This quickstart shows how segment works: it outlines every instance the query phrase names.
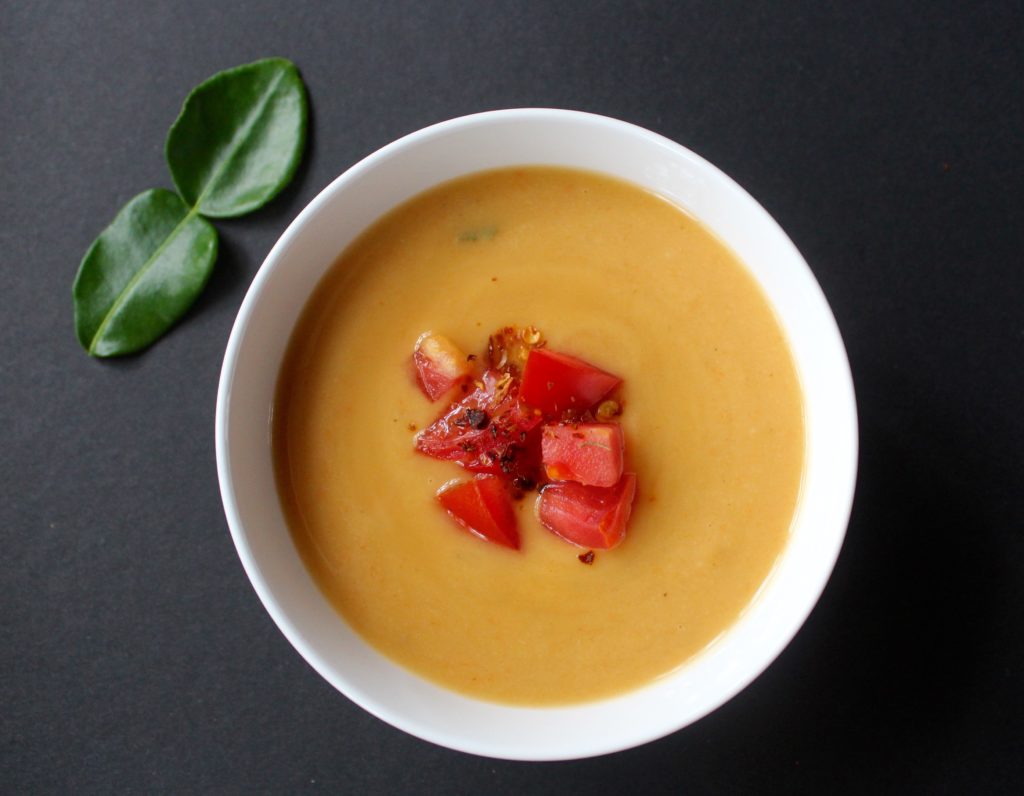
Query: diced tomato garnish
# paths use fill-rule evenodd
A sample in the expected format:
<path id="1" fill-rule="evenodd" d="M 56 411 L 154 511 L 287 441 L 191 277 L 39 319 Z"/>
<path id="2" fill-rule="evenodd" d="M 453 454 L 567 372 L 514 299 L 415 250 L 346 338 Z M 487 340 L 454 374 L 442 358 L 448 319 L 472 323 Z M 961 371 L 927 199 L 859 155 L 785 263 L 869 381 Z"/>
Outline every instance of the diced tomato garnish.
<path id="1" fill-rule="evenodd" d="M 624 440 L 621 425 L 608 423 L 547 424 L 542 429 L 542 459 L 548 478 L 558 481 L 568 480 L 591 486 L 612 487 L 618 482 L 623 472 Z"/>
<path id="2" fill-rule="evenodd" d="M 614 487 L 602 487 L 586 486 L 572 481 L 550 484 L 542 490 L 537 502 L 537 517 L 545 527 L 566 540 L 585 548 L 602 549 L 614 548 L 623 541 L 636 489 L 636 475 L 626 472 Z"/>
<path id="3" fill-rule="evenodd" d="M 461 525 L 475 535 L 485 540 L 518 550 L 520 545 L 515 512 L 510 495 L 500 479 L 494 476 L 481 475 L 470 481 L 453 483 L 442 488 L 437 494 L 437 498 L 446 511 Z"/>
<path id="4" fill-rule="evenodd" d="M 454 461 L 470 471 L 503 475 L 536 483 L 541 475 L 539 428 L 543 418 L 519 400 L 517 381 L 507 374 L 489 370 L 484 375 L 479 385 L 451 407 L 448 411 L 418 435 L 415 444 L 418 451 L 435 458 Z"/>
<path id="5" fill-rule="evenodd" d="M 522 399 L 531 406 L 550 416 L 557 417 L 567 410 L 574 410 L 581 413 L 590 409 L 620 384 L 622 379 L 574 357 L 545 349 L 533 349 L 529 353 L 523 375 L 521 394 Z"/>
<path id="6" fill-rule="evenodd" d="M 418 339 L 413 354 L 413 359 L 417 372 L 417 381 L 422 390 L 434 402 L 450 391 L 455 385 L 469 376 L 472 370 L 467 357 L 453 342 L 443 335 L 427 332 Z"/>

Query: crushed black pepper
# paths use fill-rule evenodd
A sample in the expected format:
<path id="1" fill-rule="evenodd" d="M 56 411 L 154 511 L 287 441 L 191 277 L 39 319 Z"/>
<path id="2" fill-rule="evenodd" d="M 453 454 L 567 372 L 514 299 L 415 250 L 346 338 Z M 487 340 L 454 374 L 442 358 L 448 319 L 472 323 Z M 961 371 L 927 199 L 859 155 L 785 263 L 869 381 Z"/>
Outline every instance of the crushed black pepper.
<path id="1" fill-rule="evenodd" d="M 468 425 L 474 429 L 479 430 L 486 428 L 490 421 L 488 415 L 485 411 L 476 409 L 467 409 L 466 414 Z"/>
<path id="2" fill-rule="evenodd" d="M 500 452 L 498 462 L 500 469 L 506 474 L 511 472 L 517 456 L 518 451 L 516 447 L 512 445 L 508 445 Z"/>
<path id="3" fill-rule="evenodd" d="M 513 486 L 522 491 L 527 492 L 533 490 L 536 485 L 532 479 L 524 476 L 519 476 L 513 479 Z"/>
<path id="4" fill-rule="evenodd" d="M 453 424 L 463 428 L 470 427 L 476 430 L 484 430 L 491 420 L 485 411 L 477 409 L 467 409 L 465 412 L 452 420 Z"/>

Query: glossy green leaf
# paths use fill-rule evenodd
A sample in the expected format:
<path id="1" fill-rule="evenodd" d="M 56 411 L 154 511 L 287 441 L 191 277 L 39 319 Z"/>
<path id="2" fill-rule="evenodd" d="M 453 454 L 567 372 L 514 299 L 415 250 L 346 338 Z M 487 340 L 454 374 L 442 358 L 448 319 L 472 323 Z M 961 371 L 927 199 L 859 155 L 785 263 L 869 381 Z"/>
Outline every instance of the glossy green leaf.
<path id="1" fill-rule="evenodd" d="M 296 67 L 288 59 L 272 58 L 226 70 L 206 80 L 190 93 L 168 135 L 165 154 L 175 184 L 185 201 L 210 218 L 237 216 L 259 208 L 276 195 L 291 179 L 302 156 L 307 128 L 307 103 L 305 89 Z"/>
<path id="2" fill-rule="evenodd" d="M 162 335 L 189 307 L 202 290 L 211 272 L 217 253 L 217 233 L 213 226 L 202 218 L 175 193 L 162 189 L 154 189 L 135 196 L 118 214 L 110 226 L 99 235 L 82 260 L 73 288 L 76 335 L 89 354 L 102 357 L 126 354 L 145 348 Z"/>

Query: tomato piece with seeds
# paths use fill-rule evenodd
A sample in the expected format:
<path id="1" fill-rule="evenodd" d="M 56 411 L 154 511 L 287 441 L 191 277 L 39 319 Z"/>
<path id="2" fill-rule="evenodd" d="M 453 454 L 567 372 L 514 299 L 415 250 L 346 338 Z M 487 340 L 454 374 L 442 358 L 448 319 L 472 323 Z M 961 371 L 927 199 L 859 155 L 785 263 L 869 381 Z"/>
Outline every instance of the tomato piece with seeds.
<path id="1" fill-rule="evenodd" d="M 543 418 L 519 400 L 517 381 L 507 374 L 489 369 L 475 387 L 433 423 L 417 435 L 415 444 L 416 450 L 434 458 L 454 461 L 469 471 L 501 475 L 536 483 L 541 477 L 539 427 Z"/>
<path id="2" fill-rule="evenodd" d="M 520 546 L 516 515 L 510 495 L 501 480 L 495 476 L 483 475 L 469 481 L 449 483 L 438 491 L 437 498 L 441 505 L 457 523 L 473 534 L 487 541 L 517 550 Z"/>
<path id="3" fill-rule="evenodd" d="M 567 411 L 586 412 L 622 383 L 622 379 L 577 358 L 542 348 L 530 350 L 523 373 L 521 396 L 525 402 L 548 416 L 557 417 Z"/>
<path id="4" fill-rule="evenodd" d="M 587 486 L 571 481 L 550 484 L 543 488 L 537 500 L 536 511 L 539 520 L 546 528 L 567 541 L 585 548 L 600 549 L 611 549 L 620 544 L 624 538 L 636 490 L 636 476 L 632 473 L 625 473 L 617 484 L 611 487 Z"/>

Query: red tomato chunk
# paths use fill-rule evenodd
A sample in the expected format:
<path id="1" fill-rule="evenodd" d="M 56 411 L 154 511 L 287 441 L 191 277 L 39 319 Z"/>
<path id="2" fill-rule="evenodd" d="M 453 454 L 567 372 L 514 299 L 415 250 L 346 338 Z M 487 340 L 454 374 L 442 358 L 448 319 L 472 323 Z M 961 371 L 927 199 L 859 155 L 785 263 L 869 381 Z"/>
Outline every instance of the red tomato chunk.
<path id="1" fill-rule="evenodd" d="M 537 515 L 540 523 L 557 535 L 570 542 L 585 548 L 600 549 L 611 549 L 622 543 L 636 490 L 636 476 L 632 473 L 625 473 L 617 484 L 610 488 L 587 486 L 571 481 L 550 484 L 543 489 L 537 501 Z"/>
<path id="2" fill-rule="evenodd" d="M 533 349 L 529 353 L 523 375 L 521 394 L 522 399 L 531 406 L 550 416 L 557 417 L 566 411 L 577 411 L 581 413 L 590 409 L 619 385 L 622 379 L 599 369 L 581 360 L 546 349 Z"/>
<path id="3" fill-rule="evenodd" d="M 437 499 L 453 519 L 473 534 L 485 540 L 518 550 L 520 543 L 515 512 L 509 493 L 499 477 L 478 475 L 474 480 L 446 485 L 437 494 Z"/>
<path id="4" fill-rule="evenodd" d="M 608 423 L 579 423 L 575 424 L 548 424 L 542 428 L 542 459 L 548 478 L 557 481 L 575 481 L 585 485 L 604 487 L 614 486 L 623 474 L 624 440 L 621 425 Z"/>
<path id="5" fill-rule="evenodd" d="M 486 371 L 479 386 L 456 403 L 447 412 L 419 434 L 416 439 L 416 450 L 435 458 L 454 461 L 470 471 L 508 476 L 513 479 L 525 479 L 535 484 L 540 477 L 540 452 L 539 427 L 543 418 L 519 401 L 516 380 L 497 371 Z"/>
<path id="6" fill-rule="evenodd" d="M 422 390 L 432 401 L 436 401 L 450 391 L 455 385 L 468 377 L 472 371 L 467 356 L 453 342 L 443 335 L 428 332 L 421 336 L 416 344 L 413 359 L 417 372 L 417 381 Z"/>

